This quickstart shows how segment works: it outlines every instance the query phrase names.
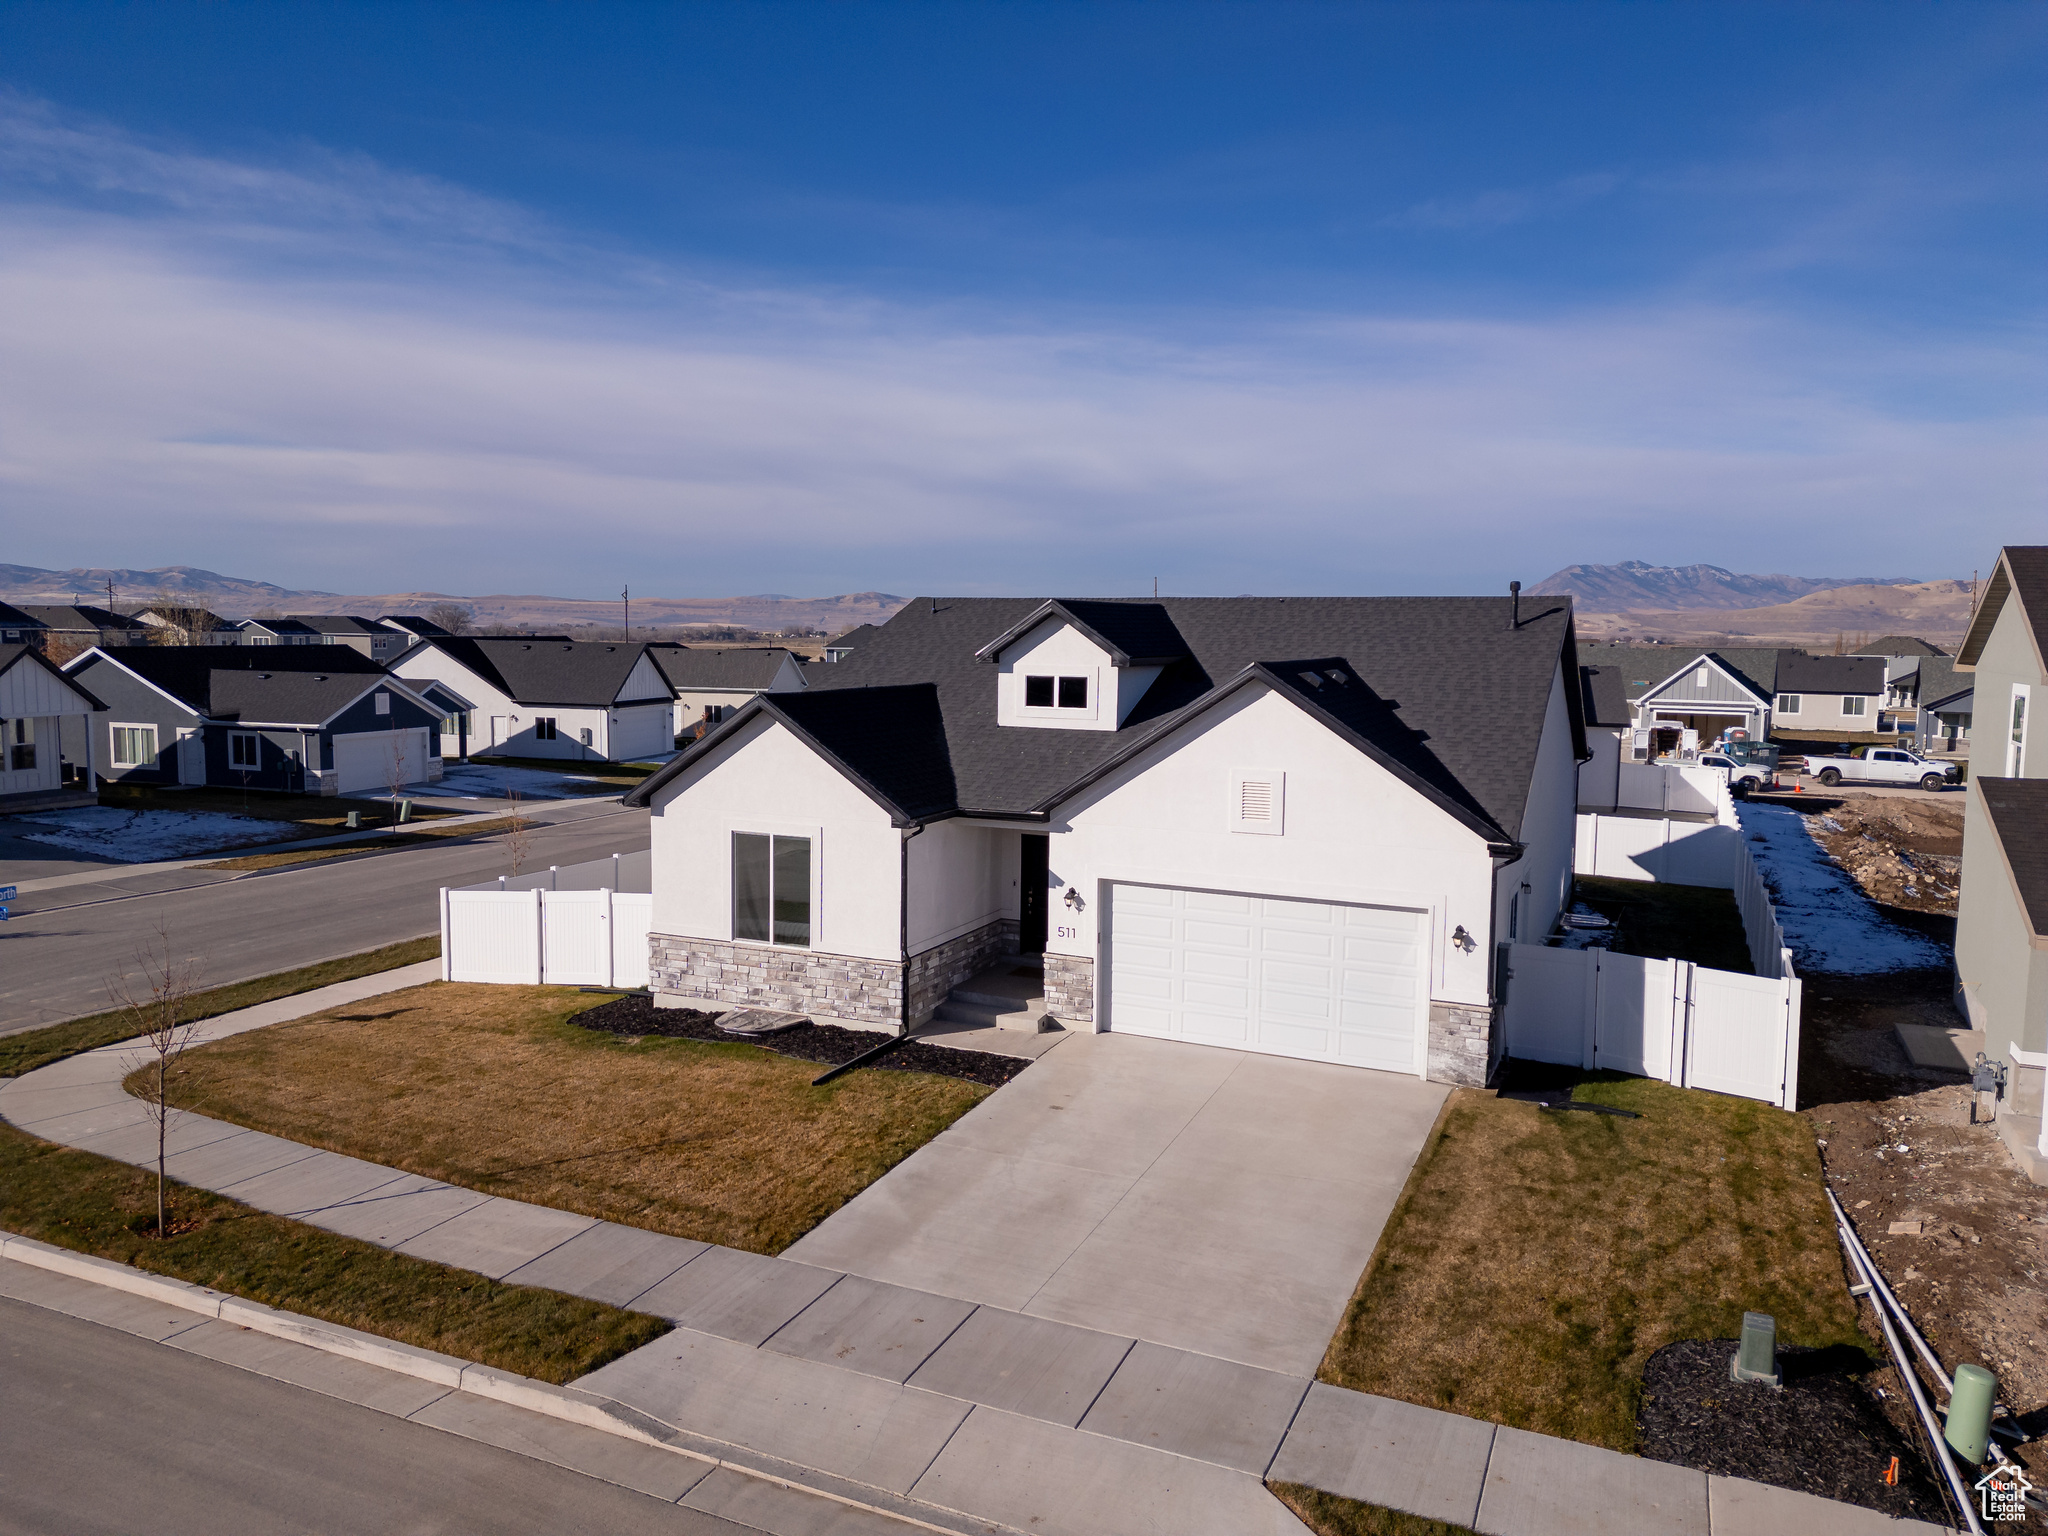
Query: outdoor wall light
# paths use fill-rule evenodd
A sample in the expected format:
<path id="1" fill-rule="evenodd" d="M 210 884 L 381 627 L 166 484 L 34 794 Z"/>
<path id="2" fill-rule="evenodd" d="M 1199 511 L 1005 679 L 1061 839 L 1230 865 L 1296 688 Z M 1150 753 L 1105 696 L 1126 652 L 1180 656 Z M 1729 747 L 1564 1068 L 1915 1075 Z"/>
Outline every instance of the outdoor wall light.
<path id="1" fill-rule="evenodd" d="M 1064 897 L 1065 904 L 1071 909 L 1078 911 L 1082 909 L 1084 905 L 1083 899 L 1076 888 L 1069 886 Z"/>
<path id="2" fill-rule="evenodd" d="M 1450 941 L 1454 948 L 1468 952 L 1475 947 L 1473 939 L 1464 926 L 1460 924 L 1455 929 Z"/>

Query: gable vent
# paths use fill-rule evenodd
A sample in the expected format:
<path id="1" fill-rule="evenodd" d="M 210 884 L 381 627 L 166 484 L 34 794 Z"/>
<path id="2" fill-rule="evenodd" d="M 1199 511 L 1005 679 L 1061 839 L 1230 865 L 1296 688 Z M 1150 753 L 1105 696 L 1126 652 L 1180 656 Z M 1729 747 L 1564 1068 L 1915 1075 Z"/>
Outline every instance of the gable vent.
<path id="1" fill-rule="evenodd" d="M 1270 781 L 1246 778 L 1239 782 L 1239 818 L 1246 821 L 1265 823 L 1272 821 L 1274 804 L 1273 786 Z"/>
<path id="2" fill-rule="evenodd" d="M 1283 835 L 1285 795 L 1285 773 L 1278 770 L 1246 769 L 1231 773 L 1228 824 L 1232 832 L 1272 835 Z"/>

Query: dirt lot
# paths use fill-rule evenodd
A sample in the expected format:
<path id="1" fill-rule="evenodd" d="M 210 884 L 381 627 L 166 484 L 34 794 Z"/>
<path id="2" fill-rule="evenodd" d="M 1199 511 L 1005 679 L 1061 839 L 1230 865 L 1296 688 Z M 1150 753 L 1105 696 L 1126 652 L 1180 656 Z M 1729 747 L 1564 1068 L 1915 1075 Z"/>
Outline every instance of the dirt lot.
<path id="1" fill-rule="evenodd" d="M 1962 853 L 1964 799 L 1961 795 L 1908 799 L 1848 794 L 1826 797 L 1832 804 L 1817 807 L 1820 838 L 1832 856 L 1850 872 L 1867 895 L 1883 906 L 1951 916 L 1955 915 Z"/>
<path id="2" fill-rule="evenodd" d="M 1990 1125 L 1971 1125 L 1968 1083 L 1962 1074 L 1913 1067 L 1891 1031 L 1899 1023 L 1962 1027 L 1949 998 L 1949 974 L 1933 970 L 1865 978 L 1814 976 L 1806 980 L 1801 1069 L 1802 1112 L 1812 1121 L 1831 1185 L 1890 1283 L 1945 1363 L 1977 1362 L 1999 1374 L 2003 1396 L 2033 1433 L 2048 1433 L 2048 1255 L 2048 1191 L 2023 1178 Z M 1907 1428 L 1911 1410 L 1889 1370 L 1872 1376 L 1894 1421 Z M 2048 1481 L 2048 1446 L 2038 1443 L 2017 1452 L 2037 1483 Z M 1920 1221 L 1920 1235 L 1890 1235 L 1891 1223 Z"/>

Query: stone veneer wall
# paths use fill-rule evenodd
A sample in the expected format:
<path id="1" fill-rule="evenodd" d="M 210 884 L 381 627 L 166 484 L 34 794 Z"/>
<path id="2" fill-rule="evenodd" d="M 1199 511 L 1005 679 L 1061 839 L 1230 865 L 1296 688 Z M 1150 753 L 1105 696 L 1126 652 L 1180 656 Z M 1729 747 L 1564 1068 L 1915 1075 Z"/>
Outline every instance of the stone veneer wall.
<path id="1" fill-rule="evenodd" d="M 1047 1012 L 1064 1022 L 1093 1024 L 1093 1012 L 1095 960 L 1089 957 L 1074 957 L 1048 953 L 1044 955 L 1045 997 Z"/>
<path id="2" fill-rule="evenodd" d="M 901 1021 L 902 963 L 740 942 L 719 941 L 655 933 L 649 935 L 651 990 L 730 1007 L 758 1007 L 798 1013 L 817 1013 L 893 1029 Z"/>
<path id="3" fill-rule="evenodd" d="M 1434 1001 L 1430 1002 L 1425 1077 L 1431 1081 L 1483 1088 L 1491 1078 L 1494 1061 L 1494 1044 L 1497 1037 L 1495 1009 L 1485 1006 L 1459 1005 Z"/>
<path id="4" fill-rule="evenodd" d="M 902 1017 L 903 964 L 813 951 L 650 933 L 650 988 L 655 992 L 730 1007 L 755 1007 L 828 1016 L 895 1029 Z M 1018 923 L 999 919 L 910 958 L 912 1027 L 927 1021 L 948 992 L 1000 956 L 1018 950 Z"/>
<path id="5" fill-rule="evenodd" d="M 913 1029 L 929 1020 L 951 990 L 991 964 L 999 956 L 1018 953 L 1020 924 L 1015 920 L 996 920 L 910 957 L 910 1018 Z"/>

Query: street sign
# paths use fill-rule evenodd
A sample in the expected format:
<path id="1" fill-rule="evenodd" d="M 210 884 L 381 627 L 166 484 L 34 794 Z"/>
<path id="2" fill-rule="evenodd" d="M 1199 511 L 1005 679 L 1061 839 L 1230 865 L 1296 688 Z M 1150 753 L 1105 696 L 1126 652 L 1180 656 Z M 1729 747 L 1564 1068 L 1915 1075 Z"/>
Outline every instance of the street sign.
<path id="1" fill-rule="evenodd" d="M 0 905 L 0 923 L 9 920 L 9 909 Z"/>
<path id="2" fill-rule="evenodd" d="M 18 887 L 14 885 L 0 886 L 0 901 L 5 901 L 14 898 L 18 893 Z"/>

